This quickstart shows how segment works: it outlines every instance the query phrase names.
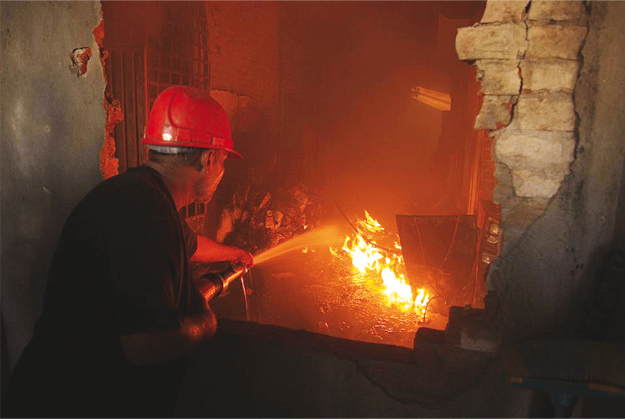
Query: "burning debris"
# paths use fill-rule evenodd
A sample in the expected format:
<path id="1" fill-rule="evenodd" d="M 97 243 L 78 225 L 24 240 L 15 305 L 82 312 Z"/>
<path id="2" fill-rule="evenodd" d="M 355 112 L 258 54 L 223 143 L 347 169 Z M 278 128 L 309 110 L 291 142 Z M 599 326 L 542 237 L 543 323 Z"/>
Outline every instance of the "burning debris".
<path id="1" fill-rule="evenodd" d="M 335 256 L 344 260 L 352 265 L 355 269 L 353 277 L 354 281 L 366 283 L 377 288 L 381 285 L 389 303 L 398 307 L 407 312 L 413 311 L 425 321 L 430 297 L 425 289 L 417 289 L 415 294 L 406 279 L 406 272 L 398 235 L 386 231 L 366 210 L 364 219 L 357 220 L 354 234 L 346 237 L 344 244 L 341 249 L 330 248 L 330 252 Z"/>
<path id="2" fill-rule="evenodd" d="M 365 210 L 364 217 L 352 225 L 353 233 L 346 235 L 337 230 L 333 248 L 330 241 L 298 240 L 318 232 L 324 237 L 333 235 L 324 231 L 330 227 L 319 227 L 320 221 L 327 211 L 320 198 L 311 193 L 301 182 L 293 181 L 269 190 L 250 180 L 246 186 L 238 189 L 231 202 L 221 214 L 217 238 L 225 243 L 244 247 L 256 254 L 260 265 L 247 286 L 254 289 L 246 318 L 262 323 L 274 324 L 357 340 L 412 347 L 415 333 L 419 326 L 427 323 L 428 327 L 443 328 L 447 318 L 431 310 L 432 295 L 429 289 L 412 287 L 408 281 L 398 234 L 388 231 Z M 284 246 L 294 250 L 287 256 L 265 261 L 264 255 L 275 252 Z M 238 317 L 231 306 L 224 307 L 223 311 Z"/>

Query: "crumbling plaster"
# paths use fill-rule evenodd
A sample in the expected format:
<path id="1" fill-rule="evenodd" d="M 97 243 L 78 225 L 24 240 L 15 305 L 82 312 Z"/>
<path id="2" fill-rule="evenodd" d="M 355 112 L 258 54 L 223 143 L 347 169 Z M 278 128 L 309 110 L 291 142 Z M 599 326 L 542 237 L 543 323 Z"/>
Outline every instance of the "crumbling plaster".
<path id="1" fill-rule="evenodd" d="M 101 20 L 99 2 L 1 2 L 1 37 L 0 88 L 2 92 L 1 109 L 1 233 L 2 317 L 6 335 L 2 350 L 8 352 L 11 368 L 32 335 L 34 323 L 40 312 L 48 267 L 57 240 L 64 222 L 72 207 L 100 178 L 98 159 L 104 136 L 105 114 L 103 106 L 104 80 L 98 49 L 92 32 Z M 78 48 L 90 48 L 94 56 L 86 63 L 86 73 L 81 76 L 72 65 L 72 52 Z"/>
<path id="2" fill-rule="evenodd" d="M 502 256 L 491 266 L 488 280 L 490 289 L 500 296 L 500 315 L 509 340 L 532 336 L 561 336 L 570 334 L 578 323 L 602 255 L 613 247 L 615 224 L 622 216 L 616 212 L 623 169 L 625 142 L 625 98 L 625 60 L 621 52 L 624 37 L 619 29 L 625 24 L 625 4 L 621 2 L 543 1 L 500 2 L 489 0 L 481 25 L 460 30 L 456 42 L 459 58 L 476 63 L 485 96 L 482 110 L 476 121 L 476 129 L 490 129 L 495 142 L 494 155 L 498 185 L 495 191 L 495 200 L 500 204 L 504 236 Z M 517 79 L 512 68 L 516 63 L 518 67 L 519 91 L 514 95 Z M 518 32 L 520 26 L 525 26 L 525 46 Z M 495 54 L 496 64 L 483 64 Z"/>

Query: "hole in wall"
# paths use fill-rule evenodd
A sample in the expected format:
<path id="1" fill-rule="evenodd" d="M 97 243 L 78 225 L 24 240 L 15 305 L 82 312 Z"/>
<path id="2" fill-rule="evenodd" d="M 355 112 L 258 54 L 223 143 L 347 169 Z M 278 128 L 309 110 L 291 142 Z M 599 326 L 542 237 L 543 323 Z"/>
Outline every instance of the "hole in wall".
<path id="1" fill-rule="evenodd" d="M 140 140 L 150 104 L 161 90 L 172 84 L 189 84 L 209 89 L 229 113 L 236 146 L 246 156 L 244 161 L 230 164 L 213 202 L 207 206 L 191 205 L 182 214 L 196 230 L 257 253 L 317 227 L 330 224 L 343 228 L 345 240 L 336 246 L 306 246 L 258 266 L 246 277 L 245 290 L 235 283 L 226 295 L 211 304 L 219 316 L 289 327 L 358 340 L 411 347 L 418 327 L 445 328 L 451 305 L 483 306 L 485 272 L 499 250 L 499 208 L 493 204 L 494 169 L 491 157 L 491 139 L 483 132 L 472 129 L 481 102 L 473 68 L 457 59 L 454 44 L 456 29 L 478 22 L 484 8 L 484 2 L 340 2 L 257 4 L 221 2 L 103 2 L 108 93 L 120 102 L 125 119 L 113 129 L 120 172 L 144 162 L 147 156 Z M 369 265 L 358 262 L 359 252 L 369 253 Z M 215 265 L 195 267 L 197 272 L 222 268 Z"/>

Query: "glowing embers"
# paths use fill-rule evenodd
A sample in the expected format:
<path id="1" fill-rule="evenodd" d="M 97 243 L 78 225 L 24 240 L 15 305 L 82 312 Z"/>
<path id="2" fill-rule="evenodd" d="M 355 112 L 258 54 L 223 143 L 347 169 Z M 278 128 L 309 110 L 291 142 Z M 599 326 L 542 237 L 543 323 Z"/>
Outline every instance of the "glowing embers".
<path id="1" fill-rule="evenodd" d="M 354 228 L 358 231 L 346 237 L 343 247 L 339 249 L 330 247 L 330 251 L 335 257 L 343 259 L 354 267 L 353 281 L 364 283 L 371 288 L 378 289 L 386 295 L 389 305 L 395 305 L 405 312 L 414 312 L 424 320 L 427 315 L 426 311 L 430 296 L 425 289 L 418 289 L 415 297 L 406 279 L 406 272 L 398 236 L 388 232 L 365 210 L 365 219 L 359 220 Z M 392 243 L 392 247 L 384 247 Z"/>

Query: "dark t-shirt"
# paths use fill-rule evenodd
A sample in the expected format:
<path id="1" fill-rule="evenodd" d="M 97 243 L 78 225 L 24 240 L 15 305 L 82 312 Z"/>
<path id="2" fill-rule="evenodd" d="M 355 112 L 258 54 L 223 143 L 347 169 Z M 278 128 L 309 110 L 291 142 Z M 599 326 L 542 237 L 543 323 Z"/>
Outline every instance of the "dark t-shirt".
<path id="1" fill-rule="evenodd" d="M 21 357 L 11 378 L 10 406 L 38 409 L 21 413 L 25 415 L 62 416 L 171 416 L 185 360 L 179 359 L 152 366 L 136 367 L 125 360 L 120 343 L 120 335 L 157 331 L 173 331 L 179 328 L 184 317 L 202 312 L 206 307 L 203 297 L 189 279 L 188 260 L 197 247 L 196 236 L 179 217 L 172 197 L 159 173 L 145 165 L 104 181 L 88 194 L 74 209 L 66 222 L 52 261 L 45 293 L 42 314 L 36 323 L 34 336 Z M 39 406 L 30 406 L 29 400 L 38 400 Z"/>

